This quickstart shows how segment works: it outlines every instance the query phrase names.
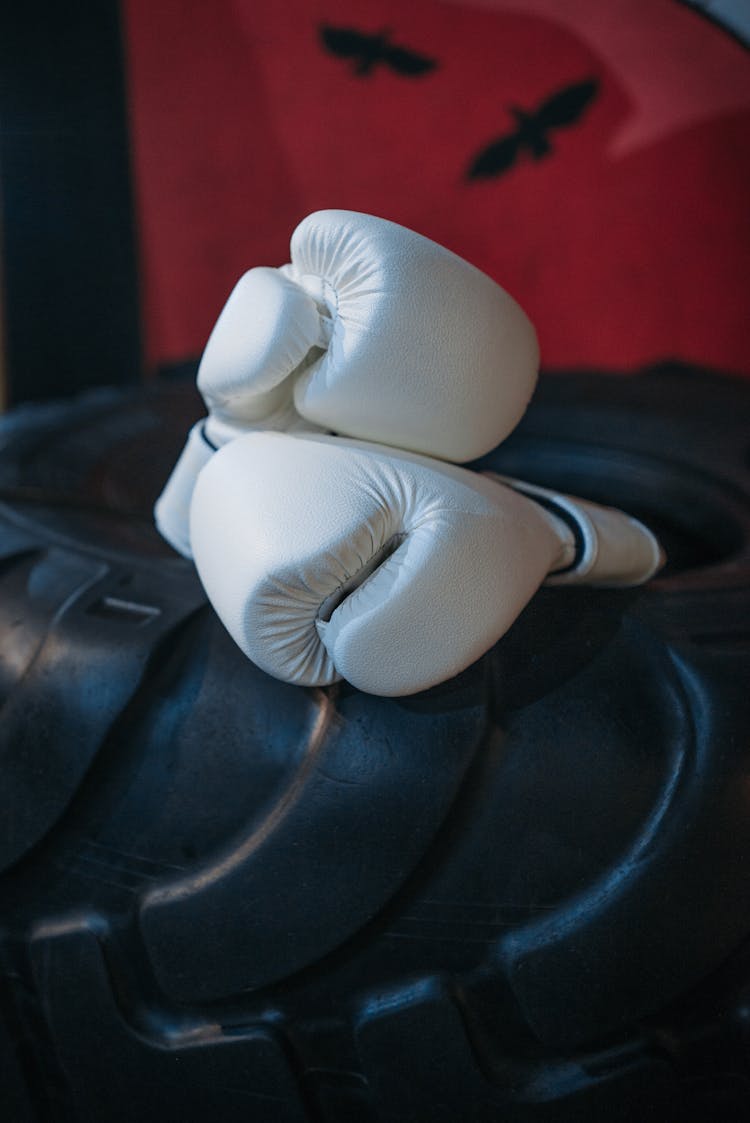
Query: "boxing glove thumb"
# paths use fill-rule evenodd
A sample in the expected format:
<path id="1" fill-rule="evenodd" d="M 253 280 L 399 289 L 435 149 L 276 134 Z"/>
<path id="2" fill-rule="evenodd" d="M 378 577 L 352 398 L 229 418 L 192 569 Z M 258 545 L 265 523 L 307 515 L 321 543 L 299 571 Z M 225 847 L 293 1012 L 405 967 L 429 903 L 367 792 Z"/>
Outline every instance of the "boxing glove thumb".
<path id="1" fill-rule="evenodd" d="M 191 428 L 184 448 L 154 507 L 154 518 L 161 535 L 179 552 L 189 558 L 189 509 L 196 478 L 218 447 L 254 427 L 287 431 L 322 431 L 321 427 L 297 414 L 293 401 L 294 379 L 321 351 L 330 339 L 332 324 L 307 291 L 286 276 L 283 270 L 259 267 L 246 272 L 234 288 L 211 333 L 199 367 L 197 384 L 210 413 Z"/>

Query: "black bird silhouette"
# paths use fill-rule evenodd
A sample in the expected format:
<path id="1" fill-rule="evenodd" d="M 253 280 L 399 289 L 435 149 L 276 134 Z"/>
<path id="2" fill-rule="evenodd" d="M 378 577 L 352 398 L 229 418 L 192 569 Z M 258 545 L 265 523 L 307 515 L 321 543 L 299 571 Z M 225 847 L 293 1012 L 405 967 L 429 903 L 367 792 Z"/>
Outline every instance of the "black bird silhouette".
<path id="1" fill-rule="evenodd" d="M 350 59 L 354 64 L 354 75 L 367 77 L 378 63 L 382 63 L 401 75 L 413 77 L 425 74 L 434 68 L 437 64 L 435 60 L 403 47 L 396 46 L 389 42 L 390 32 L 366 33 L 353 28 L 324 26 L 319 29 L 322 43 L 329 52 L 341 58 Z"/>
<path id="2" fill-rule="evenodd" d="M 542 159 L 553 151 L 548 137 L 551 131 L 571 126 L 580 120 L 585 110 L 598 92 L 599 84 L 595 79 L 590 79 L 566 87 L 548 98 L 535 110 L 527 112 L 516 107 L 510 108 L 518 127 L 482 149 L 474 159 L 468 171 L 469 179 L 499 175 L 513 167 L 525 150 L 536 160 Z"/>

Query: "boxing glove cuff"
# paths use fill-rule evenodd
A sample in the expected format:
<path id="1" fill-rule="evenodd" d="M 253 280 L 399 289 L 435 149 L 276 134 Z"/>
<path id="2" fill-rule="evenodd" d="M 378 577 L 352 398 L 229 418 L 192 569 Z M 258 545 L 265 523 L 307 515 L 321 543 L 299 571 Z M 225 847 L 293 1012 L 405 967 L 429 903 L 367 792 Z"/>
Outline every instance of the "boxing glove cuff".
<path id="1" fill-rule="evenodd" d="M 154 520 L 159 532 L 174 549 L 188 559 L 192 557 L 189 533 L 189 512 L 195 482 L 200 472 L 216 451 L 216 446 L 207 438 L 204 418 L 192 427 L 182 452 L 165 486 L 154 507 Z"/>
<path id="2" fill-rule="evenodd" d="M 640 521 L 620 510 L 492 473 L 485 473 L 541 505 L 569 528 L 575 543 L 574 555 L 546 578 L 545 585 L 579 584 L 606 587 L 627 587 L 646 583 L 664 566 L 666 556 L 655 535 Z"/>

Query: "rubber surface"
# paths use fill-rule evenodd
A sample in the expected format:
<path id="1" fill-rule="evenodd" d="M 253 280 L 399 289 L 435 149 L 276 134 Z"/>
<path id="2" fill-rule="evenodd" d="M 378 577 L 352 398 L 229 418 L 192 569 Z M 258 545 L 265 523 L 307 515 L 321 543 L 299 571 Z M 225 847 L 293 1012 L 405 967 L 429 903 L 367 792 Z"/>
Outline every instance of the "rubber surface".
<path id="1" fill-rule="evenodd" d="M 11 1121 L 316 1121 L 533 1121 L 745 1119 L 750 1103 L 750 894 L 746 862 L 750 847 L 750 482 L 747 387 L 694 371 L 665 367 L 636 378 L 561 376 L 545 379 L 518 433 L 477 465 L 629 508 L 661 534 L 671 555 L 666 573 L 642 590 L 543 589 L 496 648 L 456 680 L 411 699 L 376 699 L 345 686 L 309 691 L 270 680 L 241 656 L 208 607 L 192 567 L 159 542 L 149 511 L 200 405 L 192 391 L 172 385 L 147 393 L 100 392 L 74 403 L 21 410 L 0 422 L 0 1104 Z"/>

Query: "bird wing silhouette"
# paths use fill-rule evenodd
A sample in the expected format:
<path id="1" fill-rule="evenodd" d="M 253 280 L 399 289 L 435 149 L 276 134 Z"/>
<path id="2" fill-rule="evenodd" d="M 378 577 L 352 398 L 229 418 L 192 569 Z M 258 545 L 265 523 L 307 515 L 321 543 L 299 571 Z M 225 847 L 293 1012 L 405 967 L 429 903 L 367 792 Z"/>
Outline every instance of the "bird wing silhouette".
<path id="1" fill-rule="evenodd" d="M 518 132 L 514 132 L 505 135 L 480 151 L 471 164 L 468 172 L 469 178 L 477 178 L 496 175 L 511 168 L 517 159 L 520 145 L 520 137 Z"/>
<path id="2" fill-rule="evenodd" d="M 577 122 L 598 92 L 599 84 L 596 80 L 590 79 L 565 87 L 544 101 L 534 115 L 535 123 L 543 130 L 570 126 Z"/>
<path id="3" fill-rule="evenodd" d="M 354 28 L 336 27 L 324 25 L 320 28 L 321 37 L 325 46 L 330 52 L 343 58 L 361 59 L 370 53 L 372 40 L 379 37 L 363 33 Z"/>
<path id="4" fill-rule="evenodd" d="M 426 73 L 435 68 L 437 64 L 435 60 L 406 48 L 388 45 L 383 49 L 383 59 L 397 73 L 408 75 L 418 75 Z"/>

